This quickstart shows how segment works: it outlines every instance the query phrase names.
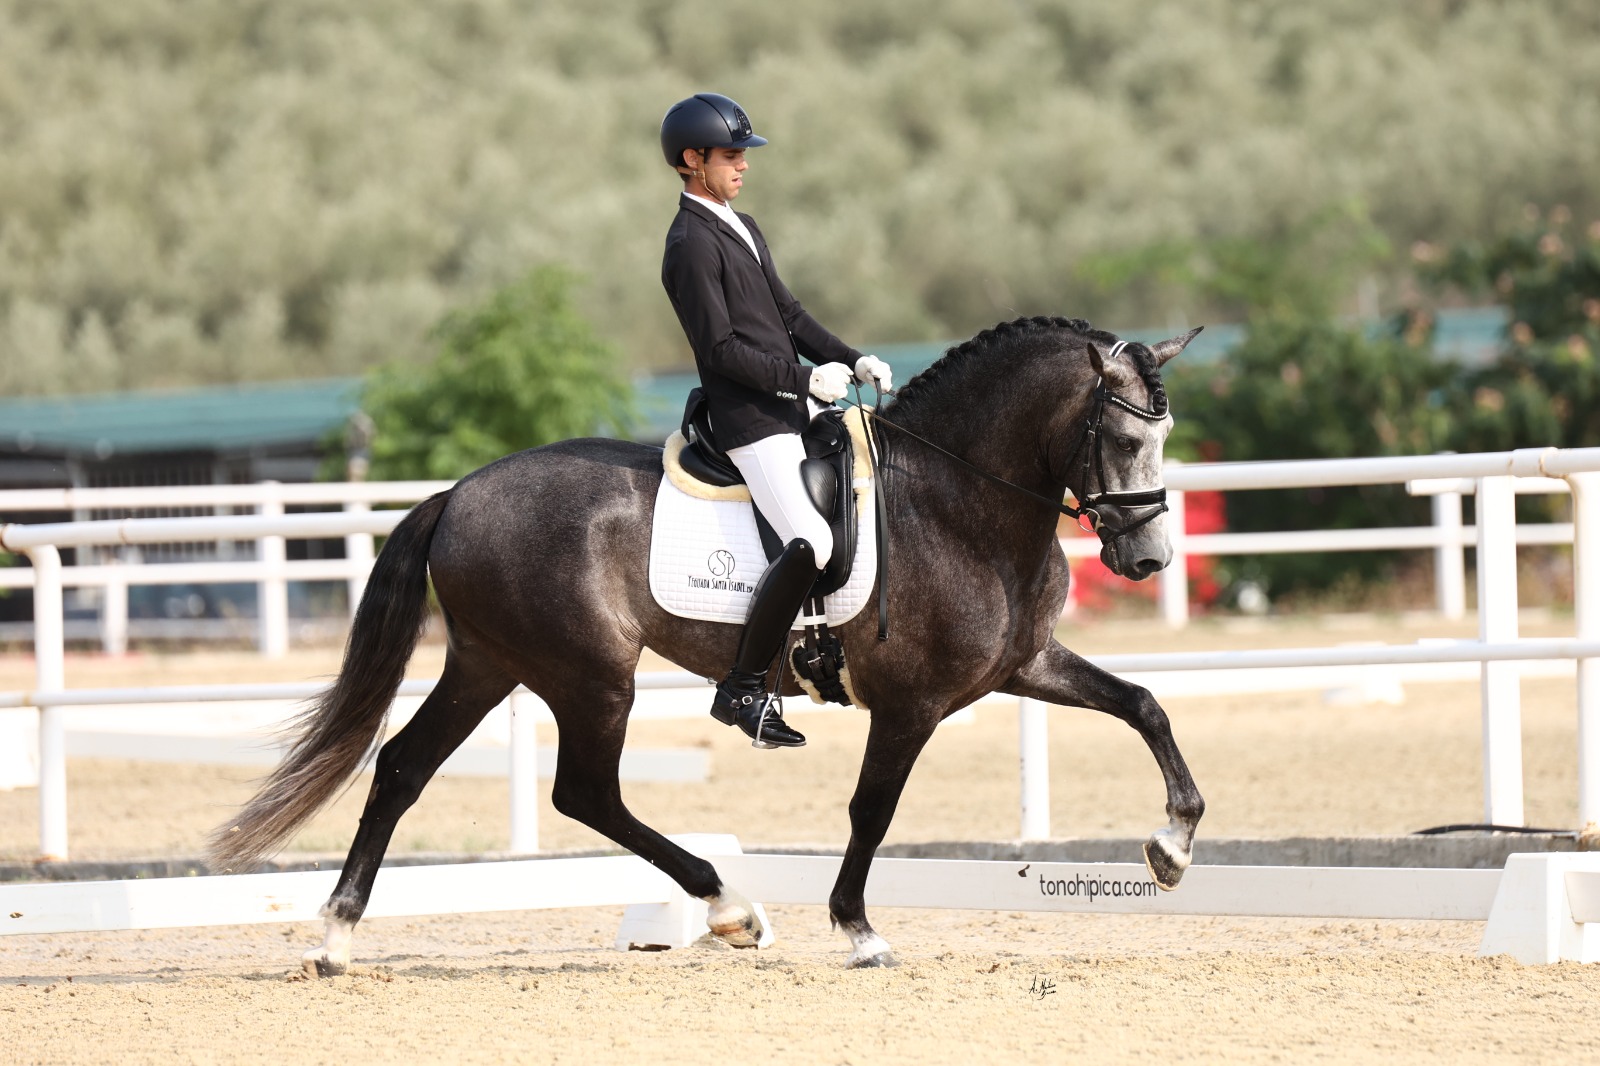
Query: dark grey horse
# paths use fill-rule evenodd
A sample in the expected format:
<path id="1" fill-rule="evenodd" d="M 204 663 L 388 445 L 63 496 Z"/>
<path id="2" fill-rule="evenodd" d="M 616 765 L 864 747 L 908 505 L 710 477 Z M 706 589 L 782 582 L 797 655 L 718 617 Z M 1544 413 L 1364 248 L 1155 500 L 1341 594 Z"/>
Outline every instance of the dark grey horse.
<path id="1" fill-rule="evenodd" d="M 641 649 L 648 646 L 688 671 L 718 678 L 733 656 L 738 627 L 669 616 L 651 597 L 647 573 L 653 504 L 663 470 L 660 448 L 588 438 L 508 455 L 415 507 L 389 537 L 371 573 L 336 681 L 303 715 L 294 748 L 241 813 L 211 840 L 214 869 L 244 869 L 274 852 L 358 770 L 376 741 L 426 616 L 430 574 L 450 641 L 441 680 L 410 722 L 378 751 L 373 785 L 339 881 L 325 908 L 327 939 L 304 957 L 309 973 L 340 974 L 395 824 L 447 756 L 520 681 L 549 705 L 560 731 L 554 806 L 662 869 L 692 896 L 708 901 L 711 932 L 735 946 L 753 945 L 761 933 L 748 900 L 723 884 L 715 868 L 637 820 L 623 803 L 617 775 Z M 1068 590 L 1068 569 L 1056 540 L 1057 513 L 1041 501 L 986 480 L 910 434 L 926 438 L 981 470 L 1051 500 L 1104 497 L 1101 556 L 1113 571 L 1137 581 L 1170 561 L 1164 516 L 1157 508 L 1115 505 L 1159 486 L 1163 444 L 1172 424 L 1157 369 L 1193 337 L 1129 346 L 1079 320 L 1034 318 L 1003 324 L 953 349 L 883 407 L 877 427 L 893 548 L 888 578 L 891 635 L 880 643 L 871 609 L 841 627 L 855 690 L 872 715 L 859 781 L 849 807 L 852 834 L 830 900 L 830 915 L 852 941 L 851 966 L 891 964 L 890 948 L 869 925 L 862 897 L 868 871 L 916 758 L 942 718 L 994 691 L 1111 713 L 1140 732 L 1166 779 L 1168 824 L 1145 844 L 1146 864 L 1163 888 L 1175 887 L 1187 866 L 1203 803 L 1173 739 L 1166 714 L 1148 692 L 1096 668 L 1051 638 Z"/>

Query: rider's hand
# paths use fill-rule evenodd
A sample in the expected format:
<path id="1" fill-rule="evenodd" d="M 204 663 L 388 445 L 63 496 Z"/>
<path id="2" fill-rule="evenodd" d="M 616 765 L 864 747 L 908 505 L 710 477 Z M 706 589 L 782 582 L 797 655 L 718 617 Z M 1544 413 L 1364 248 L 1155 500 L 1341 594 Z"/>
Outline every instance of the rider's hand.
<path id="1" fill-rule="evenodd" d="M 809 384 L 809 390 L 812 396 L 825 403 L 831 403 L 844 397 L 847 393 L 851 377 L 850 369 L 844 363 L 830 362 L 816 367 L 812 372 Z"/>
<path id="2" fill-rule="evenodd" d="M 857 360 L 854 370 L 856 379 L 862 383 L 875 382 L 877 390 L 886 393 L 892 391 L 891 367 L 876 356 L 868 354 Z"/>

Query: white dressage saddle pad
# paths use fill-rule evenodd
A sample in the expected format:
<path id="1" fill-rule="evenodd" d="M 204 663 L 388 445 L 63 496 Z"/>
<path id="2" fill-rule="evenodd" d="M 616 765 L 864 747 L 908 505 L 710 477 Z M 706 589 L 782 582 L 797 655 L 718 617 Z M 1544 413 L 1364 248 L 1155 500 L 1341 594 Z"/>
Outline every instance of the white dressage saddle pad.
<path id="1" fill-rule="evenodd" d="M 685 493 L 664 476 L 656 499 L 649 564 L 650 587 L 658 604 L 671 614 L 691 619 L 742 624 L 746 621 L 755 586 L 767 564 L 750 501 L 703 499 Z M 854 617 L 870 597 L 875 582 L 876 552 L 874 513 L 875 503 L 869 480 L 855 480 L 858 530 L 851 574 L 845 585 L 825 599 L 827 624 L 838 625 Z"/>

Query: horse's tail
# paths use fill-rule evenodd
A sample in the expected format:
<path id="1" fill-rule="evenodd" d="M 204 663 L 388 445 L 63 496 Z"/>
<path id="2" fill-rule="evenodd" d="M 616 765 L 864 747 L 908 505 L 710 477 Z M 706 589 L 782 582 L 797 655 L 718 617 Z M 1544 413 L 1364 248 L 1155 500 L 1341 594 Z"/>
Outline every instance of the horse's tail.
<path id="1" fill-rule="evenodd" d="M 286 756 L 236 818 L 214 831 L 207 843 L 211 869 L 229 872 L 252 868 L 279 849 L 294 832 L 321 809 L 360 767 L 381 737 L 387 714 L 427 618 L 427 561 L 433 533 L 450 494 L 448 490 L 419 503 L 393 530 L 375 561 L 348 638 L 341 669 L 334 683 L 294 720 L 287 732 L 296 738 Z"/>

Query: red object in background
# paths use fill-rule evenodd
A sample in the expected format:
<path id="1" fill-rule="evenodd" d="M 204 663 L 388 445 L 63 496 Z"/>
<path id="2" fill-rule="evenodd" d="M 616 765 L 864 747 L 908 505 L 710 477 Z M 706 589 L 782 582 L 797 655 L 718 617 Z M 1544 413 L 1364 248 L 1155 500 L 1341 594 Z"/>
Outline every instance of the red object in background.
<path id="1" fill-rule="evenodd" d="M 1158 577 L 1136 583 L 1114 575 L 1095 557 L 1070 559 L 1071 579 L 1067 610 L 1104 611 L 1120 599 L 1154 600 L 1157 594 Z M 1226 527 L 1224 496 L 1220 491 L 1185 492 L 1185 533 L 1202 534 L 1224 531 Z M 1187 560 L 1190 604 L 1207 607 L 1215 603 L 1222 590 L 1215 576 L 1215 560 L 1210 557 L 1190 555 Z M 1064 519 L 1057 529 L 1061 537 L 1095 537 L 1070 519 Z"/>

